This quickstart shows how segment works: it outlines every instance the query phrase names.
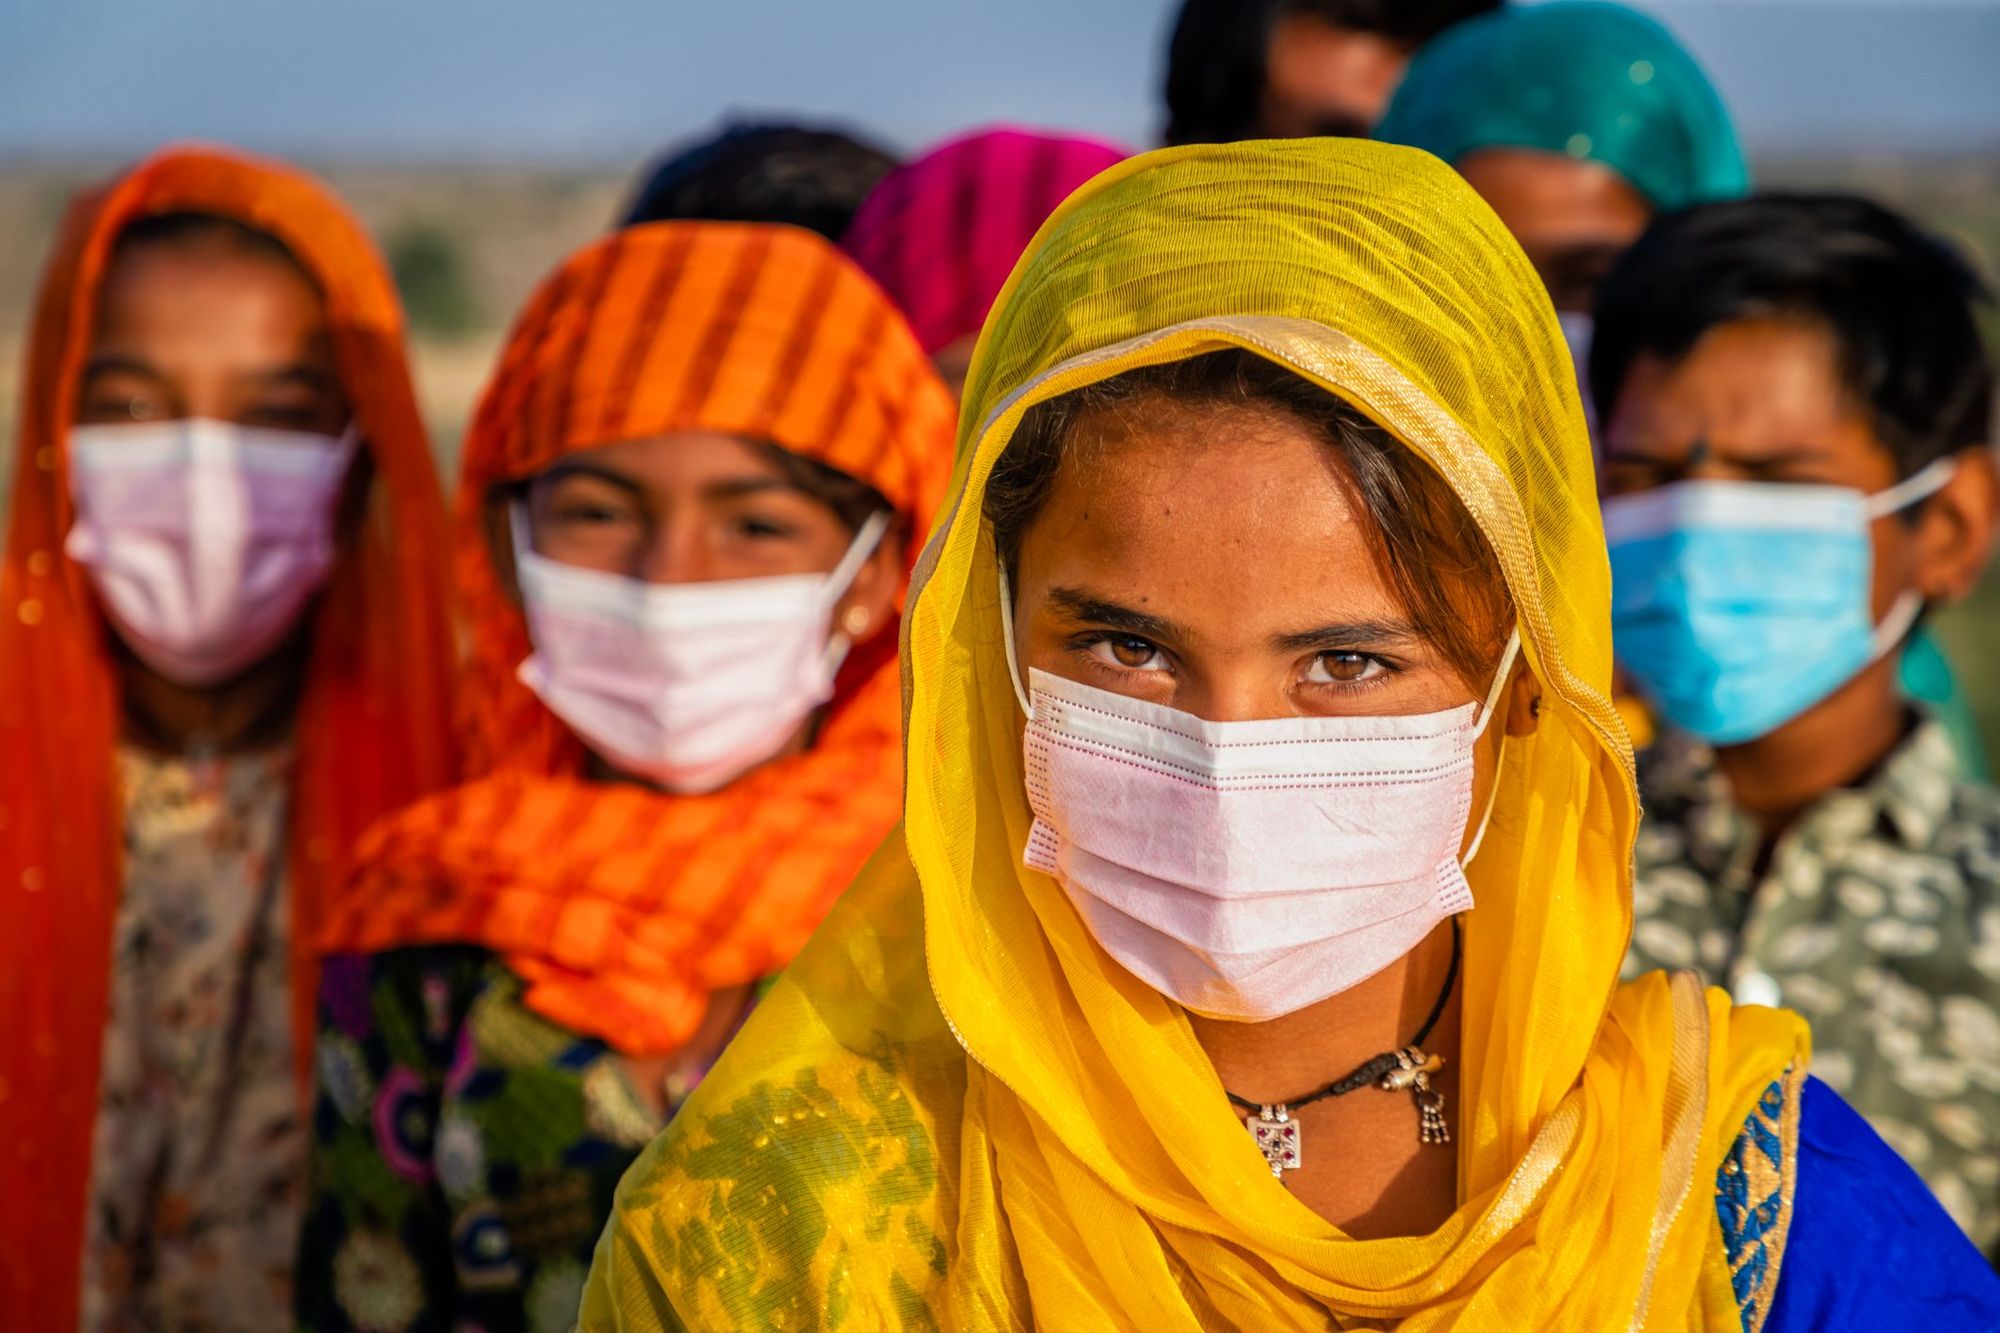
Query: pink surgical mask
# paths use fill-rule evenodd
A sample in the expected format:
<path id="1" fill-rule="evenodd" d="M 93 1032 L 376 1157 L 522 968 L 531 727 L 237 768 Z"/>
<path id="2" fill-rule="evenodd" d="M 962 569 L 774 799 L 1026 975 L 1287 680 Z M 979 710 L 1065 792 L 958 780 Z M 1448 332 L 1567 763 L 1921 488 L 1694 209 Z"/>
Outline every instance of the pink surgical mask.
<path id="1" fill-rule="evenodd" d="M 777 753 L 812 712 L 832 697 L 837 672 L 850 646 L 845 636 L 831 633 L 832 612 L 886 531 L 890 515 L 880 511 L 864 524 L 840 563 L 830 573 L 686 584 L 657 584 L 570 566 L 538 555 L 527 546 L 525 514 L 514 513 L 516 566 L 534 652 L 520 667 L 519 677 L 579 738 L 619 769 L 681 794 L 714 791 Z"/>
<path id="2" fill-rule="evenodd" d="M 355 438 L 256 428 L 201 417 L 131 424 L 74 426 L 69 435 L 70 483 L 76 517 L 64 542 L 67 556 L 85 566 L 106 616 L 133 653 L 165 678 L 190 687 L 211 686 L 244 670 L 273 650 L 295 626 L 336 561 L 336 509 L 356 448 Z"/>
<path id="3" fill-rule="evenodd" d="M 1291 718 L 1217 723 L 1031 669 L 1024 742 L 1027 790 L 1035 818 L 1025 855 L 1027 865 L 1057 878 L 1098 943 L 1133 975 L 1190 1010 L 1219 1019 L 1266 1022 L 1363 982 L 1411 949 L 1442 921 L 1473 906 L 1460 855 L 1473 797 L 1473 747 L 1489 723 L 1519 647 L 1514 636 L 1485 702 L 1422 715 Z M 1476 853 L 1485 818 L 1464 860 Z"/>

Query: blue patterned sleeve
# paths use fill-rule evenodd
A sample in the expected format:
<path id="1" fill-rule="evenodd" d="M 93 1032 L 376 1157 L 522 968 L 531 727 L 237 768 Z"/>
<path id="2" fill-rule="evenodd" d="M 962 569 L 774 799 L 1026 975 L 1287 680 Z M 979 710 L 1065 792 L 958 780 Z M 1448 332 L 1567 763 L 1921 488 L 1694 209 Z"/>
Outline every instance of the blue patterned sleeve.
<path id="1" fill-rule="evenodd" d="M 1807 1080 L 1803 1094 L 1796 1167 L 1795 1210 L 1784 1249 L 1777 1288 L 1764 1333 L 1826 1333 L 1831 1330 L 1912 1328 L 2000 1330 L 2000 1278 L 1932 1196 L 1920 1179 L 1836 1093 L 1817 1080 Z"/>

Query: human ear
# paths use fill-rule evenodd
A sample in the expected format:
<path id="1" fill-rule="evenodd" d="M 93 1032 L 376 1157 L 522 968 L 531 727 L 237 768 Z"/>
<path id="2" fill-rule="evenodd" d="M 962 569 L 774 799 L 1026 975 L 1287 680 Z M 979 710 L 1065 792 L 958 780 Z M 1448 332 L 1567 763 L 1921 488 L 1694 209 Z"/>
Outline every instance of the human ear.
<path id="1" fill-rule="evenodd" d="M 1992 446 L 1980 445 L 1960 451 L 1951 478 L 1922 505 L 1910 539 L 1910 582 L 1928 602 L 1950 603 L 1971 593 L 1993 556 L 1996 538 L 2000 533 L 2000 472 Z"/>
<path id="2" fill-rule="evenodd" d="M 833 628 L 854 643 L 865 642 L 890 621 L 905 567 L 905 527 L 899 520 L 892 523 L 834 609 Z"/>
<path id="3" fill-rule="evenodd" d="M 1502 697 L 1502 706 L 1506 708 L 1505 735 L 1524 738 L 1538 729 L 1542 706 L 1543 687 L 1523 660 L 1515 666 L 1512 680 Z"/>

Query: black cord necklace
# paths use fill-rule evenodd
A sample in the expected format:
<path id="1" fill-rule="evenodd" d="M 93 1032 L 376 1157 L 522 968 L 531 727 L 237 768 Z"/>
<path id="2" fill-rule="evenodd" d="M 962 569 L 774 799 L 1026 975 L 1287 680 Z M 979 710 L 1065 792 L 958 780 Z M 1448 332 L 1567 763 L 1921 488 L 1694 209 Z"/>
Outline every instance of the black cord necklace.
<path id="1" fill-rule="evenodd" d="M 1430 1086 L 1430 1076 L 1442 1068 L 1443 1058 L 1420 1049 L 1440 1020 L 1454 987 L 1460 964 L 1462 943 L 1460 922 L 1453 916 L 1451 956 L 1446 978 L 1432 1009 L 1408 1046 L 1373 1057 L 1345 1076 L 1291 1102 L 1259 1104 L 1224 1090 L 1231 1103 L 1254 1114 L 1245 1117 L 1245 1124 L 1276 1177 L 1302 1166 L 1302 1133 L 1291 1113 L 1299 1107 L 1371 1086 L 1387 1091 L 1411 1090 L 1420 1113 L 1420 1141 L 1425 1144 L 1449 1143 L 1449 1130 L 1443 1114 L 1443 1095 Z"/>

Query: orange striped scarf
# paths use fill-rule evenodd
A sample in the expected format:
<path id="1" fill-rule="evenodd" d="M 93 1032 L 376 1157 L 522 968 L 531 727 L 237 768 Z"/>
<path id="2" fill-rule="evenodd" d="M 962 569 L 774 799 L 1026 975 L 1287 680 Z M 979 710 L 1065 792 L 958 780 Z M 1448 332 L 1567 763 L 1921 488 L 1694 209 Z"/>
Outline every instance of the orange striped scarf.
<path id="1" fill-rule="evenodd" d="M 900 708 L 893 625 L 852 652 L 812 749 L 765 766 L 717 793 L 689 797 L 582 779 L 584 749 L 515 675 L 531 648 L 521 612 L 500 588 L 487 542 L 496 486 L 534 475 L 571 451 L 685 430 L 717 431 L 775 443 L 873 484 L 908 522 L 913 556 L 949 477 L 953 407 L 907 326 L 880 292 L 828 243 L 802 229 L 738 224 L 664 223 L 626 229 L 577 253 L 540 288 L 513 332 L 468 437 L 459 497 L 458 577 L 472 642 L 459 702 L 473 783 L 391 819 L 368 840 L 362 869 L 322 941 L 328 951 L 377 951 L 416 943 L 469 942 L 497 951 L 527 983 L 526 1003 L 551 1019 L 637 1056 L 669 1053 L 695 1030 L 711 993 L 782 969 L 901 813 Z"/>
<path id="2" fill-rule="evenodd" d="M 161 212 L 194 211 L 232 218 L 278 237 L 314 278 L 324 298 L 340 378 L 375 470 L 366 523 L 314 612 L 312 655 L 299 708 L 288 846 L 294 1028 L 303 1077 L 309 1057 L 316 978 L 311 944 L 325 900 L 347 874 L 346 855 L 373 822 L 454 779 L 447 701 L 453 651 L 445 605 L 446 521 L 404 357 L 402 313 L 389 273 L 362 229 L 318 183 L 288 168 L 218 149 L 168 149 L 70 209 L 44 274 L 28 354 L 4 571 L 0 576 L 0 1155 L 0 1329 L 73 1328 L 108 988 L 111 931 L 122 885 L 119 846 L 123 818 L 113 767 L 120 706 L 100 616 L 85 573 L 61 554 L 71 515 L 66 445 L 99 289 L 117 237 L 132 221 Z"/>

